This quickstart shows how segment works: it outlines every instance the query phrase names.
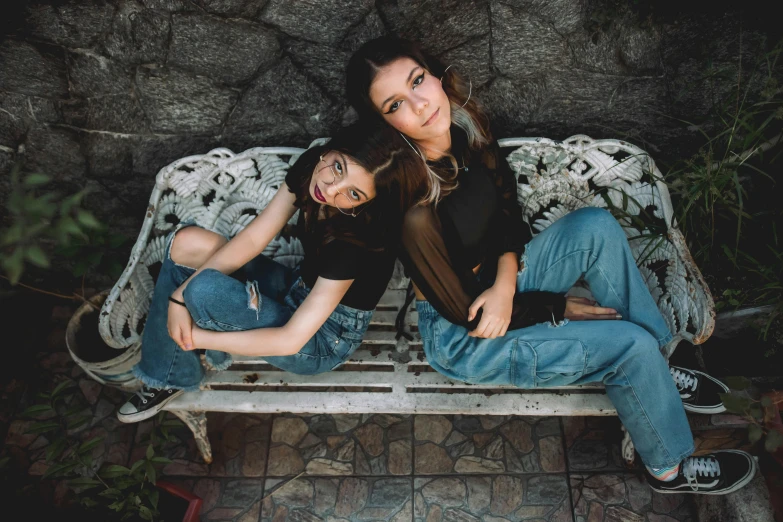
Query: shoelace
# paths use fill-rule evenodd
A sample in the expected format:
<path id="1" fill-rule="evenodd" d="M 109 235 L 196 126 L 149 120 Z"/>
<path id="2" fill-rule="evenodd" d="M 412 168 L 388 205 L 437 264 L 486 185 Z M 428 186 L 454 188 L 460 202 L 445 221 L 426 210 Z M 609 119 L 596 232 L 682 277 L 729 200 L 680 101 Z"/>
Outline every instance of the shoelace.
<path id="1" fill-rule="evenodd" d="M 698 383 L 698 379 L 691 375 L 685 373 L 681 371 L 674 368 L 670 368 L 670 372 L 674 380 L 678 390 L 685 390 L 689 388 L 693 391 L 695 391 L 697 387 Z"/>
<path id="2" fill-rule="evenodd" d="M 155 392 L 148 391 L 147 392 L 148 388 L 142 388 L 142 389 L 135 392 L 135 395 L 140 398 L 143 404 L 146 404 L 148 401 L 146 397 L 148 397 L 152 398 L 155 396 Z"/>
<path id="3" fill-rule="evenodd" d="M 721 473 L 719 462 L 714 457 L 690 457 L 685 460 L 682 468 L 682 472 L 688 482 L 689 486 L 694 490 L 698 490 L 697 476 L 719 477 Z"/>

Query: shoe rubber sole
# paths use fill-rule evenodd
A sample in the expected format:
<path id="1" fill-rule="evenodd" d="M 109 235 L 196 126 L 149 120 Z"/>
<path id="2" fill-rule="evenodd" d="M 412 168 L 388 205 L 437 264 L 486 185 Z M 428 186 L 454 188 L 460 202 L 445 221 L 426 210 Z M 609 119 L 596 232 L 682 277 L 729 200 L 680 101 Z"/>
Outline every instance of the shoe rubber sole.
<path id="1" fill-rule="evenodd" d="M 118 410 L 117 417 L 120 422 L 127 423 L 136 423 L 153 417 L 161 411 L 166 404 L 183 393 L 183 391 L 179 390 L 164 400 L 155 407 L 141 412 L 130 414 L 121 414 Z"/>
<path id="2" fill-rule="evenodd" d="M 740 453 L 746 455 L 750 463 L 750 468 L 744 477 L 736 482 L 729 488 L 718 491 L 695 491 L 689 488 L 677 489 L 659 489 L 650 484 L 651 489 L 659 493 L 666 494 L 686 494 L 709 495 L 723 495 L 731 493 L 742 488 L 752 481 L 756 474 L 757 466 L 755 458 L 745 452 L 736 450 L 721 450 L 720 453 Z"/>

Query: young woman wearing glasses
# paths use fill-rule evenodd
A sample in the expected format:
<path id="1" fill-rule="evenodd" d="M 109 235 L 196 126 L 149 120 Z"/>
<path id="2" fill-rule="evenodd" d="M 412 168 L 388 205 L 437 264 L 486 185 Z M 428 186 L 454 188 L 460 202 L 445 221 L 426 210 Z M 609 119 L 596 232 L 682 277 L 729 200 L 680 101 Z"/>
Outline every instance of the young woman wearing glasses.
<path id="1" fill-rule="evenodd" d="M 728 391 L 722 383 L 700 372 L 669 368 L 659 349 L 673 339 L 637 268 L 623 230 L 611 214 L 600 208 L 586 208 L 569 213 L 534 238 L 524 221 L 517 197 L 517 183 L 490 132 L 488 119 L 472 94 L 472 86 L 456 72 L 408 41 L 383 36 L 367 43 L 350 58 L 347 84 L 349 101 L 364 119 L 384 121 L 404 136 L 427 166 L 426 196 L 405 214 L 402 230 L 402 260 L 415 285 L 421 337 L 428 360 L 434 368 L 451 378 L 472 383 L 501 384 L 535 388 L 602 382 L 647 469 L 650 485 L 660 492 L 724 494 L 746 485 L 755 474 L 755 462 L 747 453 L 728 450 L 693 459 L 694 444 L 683 406 L 693 412 L 711 412 L 723 410 L 718 392 Z M 565 293 L 583 273 L 599 305 L 583 299 L 565 297 Z"/>
<path id="2" fill-rule="evenodd" d="M 122 422 L 135 422 L 151 417 L 180 392 L 198 389 L 204 372 L 196 349 L 206 349 L 206 359 L 215 369 L 225 369 L 232 363 L 230 354 L 262 356 L 278 368 L 301 374 L 326 372 L 343 363 L 360 344 L 371 316 L 391 277 L 396 253 L 385 241 L 398 236 L 402 212 L 415 200 L 414 189 L 422 186 L 423 164 L 402 138 L 386 125 L 354 125 L 341 130 L 327 145 L 306 150 L 291 168 L 277 194 L 259 216 L 231 240 L 197 227 L 178 228 L 168 239 L 167 255 L 158 278 L 142 340 L 142 359 L 133 372 L 146 386 L 121 407 L 117 415 Z M 297 236 L 302 240 L 305 256 L 294 271 L 260 254 L 298 209 Z M 247 284 L 227 275 L 242 269 Z"/>

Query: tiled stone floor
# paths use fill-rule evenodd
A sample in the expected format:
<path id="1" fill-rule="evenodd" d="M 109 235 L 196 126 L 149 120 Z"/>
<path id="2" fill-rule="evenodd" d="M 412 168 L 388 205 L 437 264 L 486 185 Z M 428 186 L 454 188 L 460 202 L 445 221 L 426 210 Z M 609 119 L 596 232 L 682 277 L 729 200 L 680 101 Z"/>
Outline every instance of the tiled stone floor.
<path id="1" fill-rule="evenodd" d="M 182 441 L 165 445 L 162 452 L 173 461 L 162 470 L 165 479 L 186 487 L 204 499 L 202 520 L 246 522 L 325 521 L 337 522 L 378 520 L 399 522 L 472 521 L 572 521 L 576 522 L 645 521 L 695 521 L 696 508 L 691 497 L 653 494 L 643 481 L 640 467 L 627 468 L 619 455 L 621 432 L 617 418 L 403 415 L 252 415 L 209 413 L 207 426 L 215 460 L 208 466 L 200 458 L 189 430 L 177 431 Z M 126 399 L 122 392 L 93 383 L 63 352 L 40 354 L 41 382 L 50 382 L 59 375 L 75 378 L 92 409 L 93 420 L 83 433 L 106 436 L 93 455 L 99 461 L 128 465 L 146 450 L 141 442 L 152 427 L 151 421 L 128 426 L 114 418 L 114 409 Z M 47 468 L 43 455 L 47 442 L 43 436 L 25 434 L 30 422 L 14 415 L 35 400 L 28 384 L 13 380 L 1 391 L 0 425 L 5 443 L 0 456 L 6 455 L 30 476 L 41 476 Z M 699 450 L 744 445 L 744 432 L 730 427 L 737 419 L 717 417 L 693 420 Z M 59 502 L 67 495 L 65 487 L 54 485 L 46 502 Z"/>

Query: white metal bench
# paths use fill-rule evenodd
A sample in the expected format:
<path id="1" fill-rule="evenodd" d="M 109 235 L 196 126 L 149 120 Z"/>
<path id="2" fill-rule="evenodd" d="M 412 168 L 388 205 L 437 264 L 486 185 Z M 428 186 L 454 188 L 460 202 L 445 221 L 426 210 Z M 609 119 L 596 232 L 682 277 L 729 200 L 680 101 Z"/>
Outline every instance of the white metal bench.
<path id="1" fill-rule="evenodd" d="M 398 269 L 375 313 L 363 344 L 344 366 L 324 375 L 302 376 L 277 370 L 259 357 L 237 357 L 228 371 L 208 371 L 201 391 L 184 394 L 165 406 L 185 422 L 193 432 L 204 461 L 211 462 L 211 450 L 207 437 L 205 411 L 262 413 L 384 413 L 526 415 L 616 415 L 615 410 L 600 385 L 539 390 L 471 385 L 451 380 L 434 371 L 428 364 L 415 328 L 418 317 L 413 306 L 405 313 L 412 340 L 396 338 L 395 319 L 403 303 L 407 281 Z M 625 228 L 641 271 L 675 338 L 664 355 L 668 357 L 680 339 L 699 345 L 709 337 L 714 325 L 714 304 L 706 284 L 690 256 L 683 237 L 674 224 L 668 191 L 651 157 L 636 146 L 618 140 L 595 140 L 579 135 L 560 142 L 542 138 L 515 138 L 499 140 L 512 168 L 519 176 L 518 194 L 526 220 L 537 233 L 569 211 L 586 206 L 609 207 Z M 143 319 L 149 307 L 154 284 L 149 267 L 162 260 L 166 235 L 177 222 L 191 219 L 204 228 L 232 236 L 249 223 L 260 209 L 266 207 L 302 148 L 254 148 L 238 154 L 222 148 L 176 161 L 159 171 L 142 229 L 126 269 L 104 303 L 99 328 L 103 339 L 112 347 L 139 349 Z M 302 257 L 301 244 L 295 239 L 276 238 L 263 253 L 291 267 Z M 633 460 L 633 446 L 626 435 L 622 454 Z"/>

